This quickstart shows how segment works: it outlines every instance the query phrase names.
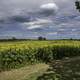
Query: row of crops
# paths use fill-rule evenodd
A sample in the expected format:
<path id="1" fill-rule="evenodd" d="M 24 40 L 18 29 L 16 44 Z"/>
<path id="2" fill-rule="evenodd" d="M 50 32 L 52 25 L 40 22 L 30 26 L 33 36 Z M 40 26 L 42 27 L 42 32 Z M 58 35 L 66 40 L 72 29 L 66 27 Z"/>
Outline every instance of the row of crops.
<path id="1" fill-rule="evenodd" d="M 67 57 L 69 57 L 80 56 L 80 46 L 76 46 L 64 45 L 54 45 L 56 46 L 52 45 L 54 46 L 49 46 L 39 47 L 31 48 L 33 47 L 29 47 L 25 48 L 27 47 L 19 48 L 10 48 L 2 50 L 0 50 L 0 71 L 8 70 L 21 67 L 22 66 L 30 64 L 38 63 L 43 62 L 47 63 L 50 62 L 55 59 L 61 59 Z"/>

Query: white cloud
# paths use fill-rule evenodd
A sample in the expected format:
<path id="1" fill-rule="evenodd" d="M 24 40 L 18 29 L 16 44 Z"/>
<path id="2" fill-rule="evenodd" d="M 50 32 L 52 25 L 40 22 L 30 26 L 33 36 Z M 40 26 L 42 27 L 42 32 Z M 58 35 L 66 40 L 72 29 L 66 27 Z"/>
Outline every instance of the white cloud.
<path id="1" fill-rule="evenodd" d="M 43 27 L 43 25 L 46 25 L 51 23 L 53 22 L 49 19 L 38 19 L 35 21 L 29 22 L 25 22 L 21 24 L 26 27 L 28 28 L 26 29 L 34 29 Z"/>
<path id="2" fill-rule="evenodd" d="M 51 32 L 46 35 L 57 35 L 59 33 L 55 32 Z"/>
<path id="3" fill-rule="evenodd" d="M 28 29 L 30 30 L 42 27 L 41 25 L 34 25 L 27 28 Z"/>
<path id="4" fill-rule="evenodd" d="M 73 32 L 77 30 L 78 29 L 72 29 Z"/>
<path id="5" fill-rule="evenodd" d="M 52 23 L 52 21 L 48 19 L 47 20 L 45 19 L 38 19 L 35 21 L 24 23 L 26 25 L 41 25 L 45 24 Z"/>
<path id="6" fill-rule="evenodd" d="M 65 31 L 65 29 L 60 29 L 57 31 Z"/>
<path id="7" fill-rule="evenodd" d="M 40 7 L 40 11 L 41 9 L 40 13 L 46 16 L 54 15 L 58 10 L 58 6 L 54 3 L 48 3 L 46 4 L 42 4 Z"/>
<path id="8" fill-rule="evenodd" d="M 46 3 L 48 4 L 44 4 L 40 6 L 40 10 L 41 9 L 45 11 L 57 11 L 58 10 L 58 6 L 54 3 Z"/>

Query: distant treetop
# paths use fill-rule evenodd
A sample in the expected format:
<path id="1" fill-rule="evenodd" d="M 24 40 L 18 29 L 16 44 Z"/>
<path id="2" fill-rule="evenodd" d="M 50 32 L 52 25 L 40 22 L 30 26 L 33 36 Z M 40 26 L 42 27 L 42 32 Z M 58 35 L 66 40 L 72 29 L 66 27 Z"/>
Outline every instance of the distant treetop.
<path id="1" fill-rule="evenodd" d="M 75 3 L 76 9 L 79 10 L 80 13 L 80 0 L 76 0 Z"/>

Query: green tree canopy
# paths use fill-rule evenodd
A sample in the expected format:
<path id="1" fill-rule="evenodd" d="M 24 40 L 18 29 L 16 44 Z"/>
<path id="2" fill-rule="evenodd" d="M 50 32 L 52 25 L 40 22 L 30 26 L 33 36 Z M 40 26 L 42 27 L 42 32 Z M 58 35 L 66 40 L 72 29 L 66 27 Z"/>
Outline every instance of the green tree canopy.
<path id="1" fill-rule="evenodd" d="M 80 13 L 80 1 L 78 0 L 76 0 L 75 3 L 76 9 L 79 10 Z"/>

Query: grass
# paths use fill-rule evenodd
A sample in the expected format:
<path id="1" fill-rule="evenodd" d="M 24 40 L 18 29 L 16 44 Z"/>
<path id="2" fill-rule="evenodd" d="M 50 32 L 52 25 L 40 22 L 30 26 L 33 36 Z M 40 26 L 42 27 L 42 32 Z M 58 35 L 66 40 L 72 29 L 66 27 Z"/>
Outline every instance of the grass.
<path id="1" fill-rule="evenodd" d="M 23 67 L 19 69 L 14 69 L 10 71 L 1 72 L 0 75 L 0 80 L 36 80 L 37 77 L 42 74 L 47 70 L 49 66 L 45 64 L 34 64 L 36 65 L 31 65 Z"/>
<path id="2" fill-rule="evenodd" d="M 56 40 L 52 41 L 14 41 L 16 42 L 10 41 L 8 41 L 4 42 L 6 41 L 0 42 L 0 51 L 2 48 L 2 50 L 10 48 L 16 48 L 14 47 L 18 48 L 21 48 L 25 46 L 26 47 L 40 47 L 51 46 L 55 45 L 53 46 L 58 45 L 69 45 L 80 46 L 80 41 L 74 40 Z"/>

